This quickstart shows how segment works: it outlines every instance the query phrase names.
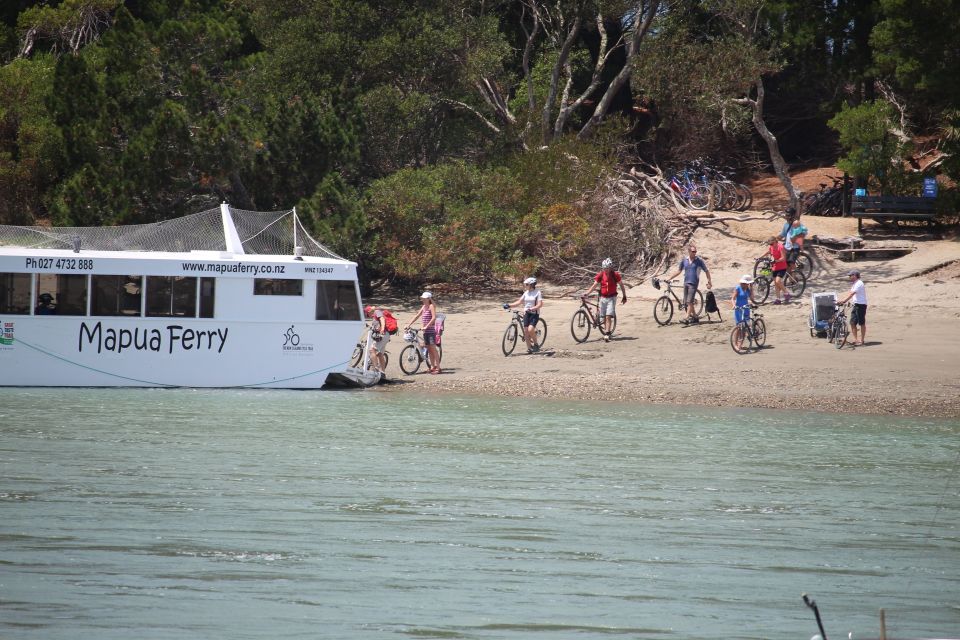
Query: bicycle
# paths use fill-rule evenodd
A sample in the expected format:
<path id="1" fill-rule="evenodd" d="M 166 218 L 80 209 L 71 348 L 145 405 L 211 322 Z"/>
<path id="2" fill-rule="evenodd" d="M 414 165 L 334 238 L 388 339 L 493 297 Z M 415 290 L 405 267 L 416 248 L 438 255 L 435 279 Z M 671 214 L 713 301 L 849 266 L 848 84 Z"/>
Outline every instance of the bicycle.
<path id="1" fill-rule="evenodd" d="M 676 280 L 661 280 L 658 278 L 653 278 L 652 283 L 655 289 L 660 290 L 660 283 L 666 284 L 666 293 L 661 296 L 655 303 L 654 310 L 654 317 L 657 323 L 662 326 L 670 323 L 674 312 L 674 304 L 676 304 L 681 312 L 685 312 L 687 308 L 686 302 L 679 297 L 673 290 L 672 285 Z M 693 302 L 695 315 L 699 317 L 703 310 L 704 304 L 704 297 L 699 288 L 695 293 Z"/>
<path id="2" fill-rule="evenodd" d="M 805 250 L 801 250 L 795 262 L 795 270 L 803 273 L 805 278 L 809 279 L 812 274 L 813 264 L 812 255 Z M 770 276 L 772 272 L 772 267 L 773 261 L 769 255 L 764 255 L 755 259 L 755 263 L 753 269 L 753 275 L 755 279 L 761 276 Z"/>
<path id="3" fill-rule="evenodd" d="M 796 269 L 793 271 L 787 271 L 783 277 L 783 283 L 792 298 L 800 298 L 805 290 L 807 281 L 806 277 L 800 269 Z M 771 288 L 774 288 L 772 271 L 768 269 L 760 271 L 760 275 L 755 278 L 754 285 L 754 299 L 760 304 L 765 303 L 769 295 Z"/>
<path id="4" fill-rule="evenodd" d="M 372 330 L 372 323 L 367 328 L 356 345 L 351 357 L 351 366 L 355 368 L 361 364 L 364 358 L 364 355 L 367 350 L 368 341 L 367 337 Z M 384 370 L 389 362 L 389 354 L 386 350 L 382 352 L 385 362 Z M 377 333 L 373 332 L 370 343 L 372 346 L 372 340 L 376 339 Z"/>
<path id="5" fill-rule="evenodd" d="M 514 310 L 512 312 L 513 316 L 504 334 L 502 341 L 502 350 L 505 356 L 509 356 L 514 351 L 519 336 L 525 336 L 524 327 L 524 320 L 525 312 Z M 547 334 L 547 325 L 544 319 L 540 317 L 536 325 L 536 332 L 534 345 L 538 351 L 545 342 Z"/>
<path id="6" fill-rule="evenodd" d="M 402 371 L 408 375 L 413 375 L 418 371 L 422 363 L 426 361 L 430 369 L 439 365 L 442 358 L 442 346 L 438 344 L 436 346 L 438 353 L 438 362 L 434 364 L 430 360 L 429 350 L 424 342 L 421 334 L 421 330 L 411 328 L 404 332 L 403 339 L 409 343 L 401 352 L 399 364 Z"/>
<path id="7" fill-rule="evenodd" d="M 733 350 L 739 354 L 744 354 L 752 350 L 758 350 L 765 345 L 766 337 L 766 329 L 762 314 L 756 311 L 757 305 L 744 305 L 736 309 L 749 309 L 754 310 L 749 321 L 741 320 L 732 330 L 730 336 L 730 343 Z"/>
<path id="8" fill-rule="evenodd" d="M 605 331 L 604 321 L 605 317 L 599 315 L 599 293 L 596 302 L 588 301 L 586 296 L 580 296 L 581 303 L 580 307 L 574 314 L 571 320 L 571 333 L 576 343 L 583 343 L 588 339 L 592 328 L 597 328 L 604 338 L 611 338 L 616 328 L 617 320 L 616 316 L 611 316 L 611 328 L 609 332 Z"/>
<path id="9" fill-rule="evenodd" d="M 835 313 L 830 323 L 827 334 L 828 342 L 832 342 L 837 349 L 841 349 L 846 343 L 849 331 L 845 310 L 849 305 L 849 303 L 841 306 L 835 306 Z"/>

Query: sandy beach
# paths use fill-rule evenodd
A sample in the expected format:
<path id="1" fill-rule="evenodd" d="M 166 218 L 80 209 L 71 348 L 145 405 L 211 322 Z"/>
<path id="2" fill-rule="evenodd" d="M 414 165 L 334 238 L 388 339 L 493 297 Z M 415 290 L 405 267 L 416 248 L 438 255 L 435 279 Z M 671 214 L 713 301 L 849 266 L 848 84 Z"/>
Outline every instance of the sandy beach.
<path id="1" fill-rule="evenodd" d="M 522 289 L 499 296 L 470 296 L 437 292 L 436 303 L 447 314 L 442 375 L 404 375 L 395 362 L 404 343 L 398 334 L 387 348 L 392 357 L 387 372 L 391 384 L 381 385 L 372 392 L 485 394 L 504 396 L 794 409 L 923 417 L 960 417 L 960 240 L 954 236 L 944 238 L 919 229 L 893 234 L 865 221 L 865 240 L 915 248 L 902 258 L 843 261 L 819 249 L 812 277 L 802 298 L 784 306 L 765 305 L 762 309 L 768 333 L 766 348 L 741 356 L 728 344 L 734 318 L 727 301 L 740 276 L 751 271 L 754 259 L 765 251 L 764 239 L 780 230 L 780 221 L 750 221 L 697 230 L 692 239 L 709 266 L 722 315 L 689 327 L 676 322 L 661 327 L 653 319 L 654 300 L 661 294 L 648 282 L 627 277 L 628 303 L 618 306 L 618 326 L 613 340 L 606 344 L 595 331 L 583 345 L 571 337 L 570 320 L 579 303 L 574 288 L 543 284 L 548 337 L 541 353 L 528 354 L 521 343 L 511 357 L 504 357 L 499 346 L 510 316 L 500 306 L 516 298 Z M 811 337 L 808 325 L 811 292 L 848 291 L 847 271 L 854 267 L 861 270 L 869 301 L 866 345 L 837 350 L 823 338 Z M 806 217 L 804 221 L 813 236 L 845 237 L 858 235 L 855 219 Z M 403 326 L 417 309 L 416 300 L 374 299 L 370 301 L 395 310 Z"/>

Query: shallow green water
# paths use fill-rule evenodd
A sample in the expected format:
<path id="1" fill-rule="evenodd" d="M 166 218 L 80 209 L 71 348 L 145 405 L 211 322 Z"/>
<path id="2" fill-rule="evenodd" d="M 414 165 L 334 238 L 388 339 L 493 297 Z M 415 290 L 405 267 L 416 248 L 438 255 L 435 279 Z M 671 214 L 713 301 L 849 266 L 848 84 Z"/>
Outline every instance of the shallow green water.
<path id="1" fill-rule="evenodd" d="M 769 412 L 418 396 L 383 393 L 189 390 L 3 389 L 0 397 L 0 638 L 100 638 L 810 638 L 817 626 L 799 596 L 806 591 L 819 603 L 830 637 L 877 635 L 879 607 L 885 607 L 892 636 L 960 636 L 960 423 Z"/>

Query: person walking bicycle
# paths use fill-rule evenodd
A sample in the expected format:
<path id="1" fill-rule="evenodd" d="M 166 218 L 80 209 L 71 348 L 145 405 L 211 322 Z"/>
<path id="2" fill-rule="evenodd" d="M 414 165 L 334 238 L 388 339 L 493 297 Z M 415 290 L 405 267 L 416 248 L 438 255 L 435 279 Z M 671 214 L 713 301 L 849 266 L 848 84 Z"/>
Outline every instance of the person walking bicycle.
<path id="1" fill-rule="evenodd" d="M 425 291 L 420 296 L 422 307 L 406 326 L 407 330 L 419 318 L 422 324 L 422 338 L 429 355 L 428 359 L 431 364 L 430 373 L 435 374 L 442 373 L 439 366 L 440 358 L 437 346 L 437 330 L 436 326 L 437 318 L 437 309 L 431 292 Z"/>
<path id="2" fill-rule="evenodd" d="M 603 319 L 604 329 L 604 341 L 610 342 L 616 315 L 617 287 L 619 287 L 622 293 L 621 303 L 625 304 L 627 300 L 626 291 L 622 282 L 622 275 L 613 269 L 613 260 L 606 257 L 601 264 L 602 269 L 594 278 L 594 282 L 583 297 L 589 296 L 600 285 L 599 316 Z"/>
<path id="3" fill-rule="evenodd" d="M 535 353 L 539 351 L 540 347 L 537 340 L 537 326 L 540 319 L 540 311 L 544 302 L 542 293 L 537 287 L 537 278 L 529 277 L 524 280 L 526 289 L 516 301 L 503 304 L 504 310 L 523 305 L 524 310 L 523 321 L 524 333 L 528 353 Z"/>
<path id="4" fill-rule="evenodd" d="M 671 280 L 682 273 L 684 274 L 684 301 L 686 305 L 687 318 L 681 321 L 682 325 L 700 322 L 696 311 L 695 300 L 699 285 L 699 272 L 703 271 L 707 278 L 707 290 L 712 289 L 712 279 L 709 269 L 703 259 L 697 255 L 697 247 L 691 243 L 688 248 L 688 255 L 681 260 L 677 271 L 665 279 Z"/>
<path id="5" fill-rule="evenodd" d="M 386 324 L 385 311 L 379 307 L 367 306 L 364 310 L 366 318 L 371 319 L 370 327 L 371 333 L 371 342 L 369 351 L 370 355 L 370 361 L 373 365 L 374 369 L 384 373 L 387 365 L 387 358 L 385 354 L 386 345 L 389 341 L 390 337 Z"/>
<path id="6" fill-rule="evenodd" d="M 773 304 L 777 305 L 781 305 L 781 298 L 789 298 L 789 294 L 784 284 L 784 277 L 788 269 L 787 256 L 786 250 L 782 242 L 775 236 L 771 236 L 768 240 L 768 254 L 771 260 L 771 271 L 775 288 L 775 299 Z"/>
<path id="7" fill-rule="evenodd" d="M 752 291 L 753 277 L 749 275 L 743 275 L 740 279 L 738 285 L 734 290 L 730 299 L 731 307 L 735 313 L 735 321 L 737 325 L 735 332 L 733 348 L 738 352 L 742 352 L 742 345 L 744 337 L 742 327 L 750 321 L 750 303 L 755 304 Z"/>
<path id="8" fill-rule="evenodd" d="M 865 342 L 866 325 L 865 320 L 867 309 L 867 297 L 864 283 L 858 270 L 852 270 L 847 273 L 851 283 L 851 288 L 846 297 L 842 300 L 838 301 L 838 306 L 842 306 L 848 302 L 853 298 L 854 302 L 853 309 L 851 313 L 849 323 L 854 346 L 862 346 Z M 859 339 L 858 336 L 858 326 L 859 328 Z"/>

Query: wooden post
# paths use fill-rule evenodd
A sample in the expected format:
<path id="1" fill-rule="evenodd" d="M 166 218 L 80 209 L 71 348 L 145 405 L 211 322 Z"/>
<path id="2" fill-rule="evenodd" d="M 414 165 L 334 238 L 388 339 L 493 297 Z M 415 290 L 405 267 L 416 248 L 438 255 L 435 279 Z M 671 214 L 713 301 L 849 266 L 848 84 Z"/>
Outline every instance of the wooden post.
<path id="1" fill-rule="evenodd" d="M 879 640 L 887 640 L 886 632 L 885 617 L 885 612 L 883 608 L 880 608 L 880 629 Z"/>

